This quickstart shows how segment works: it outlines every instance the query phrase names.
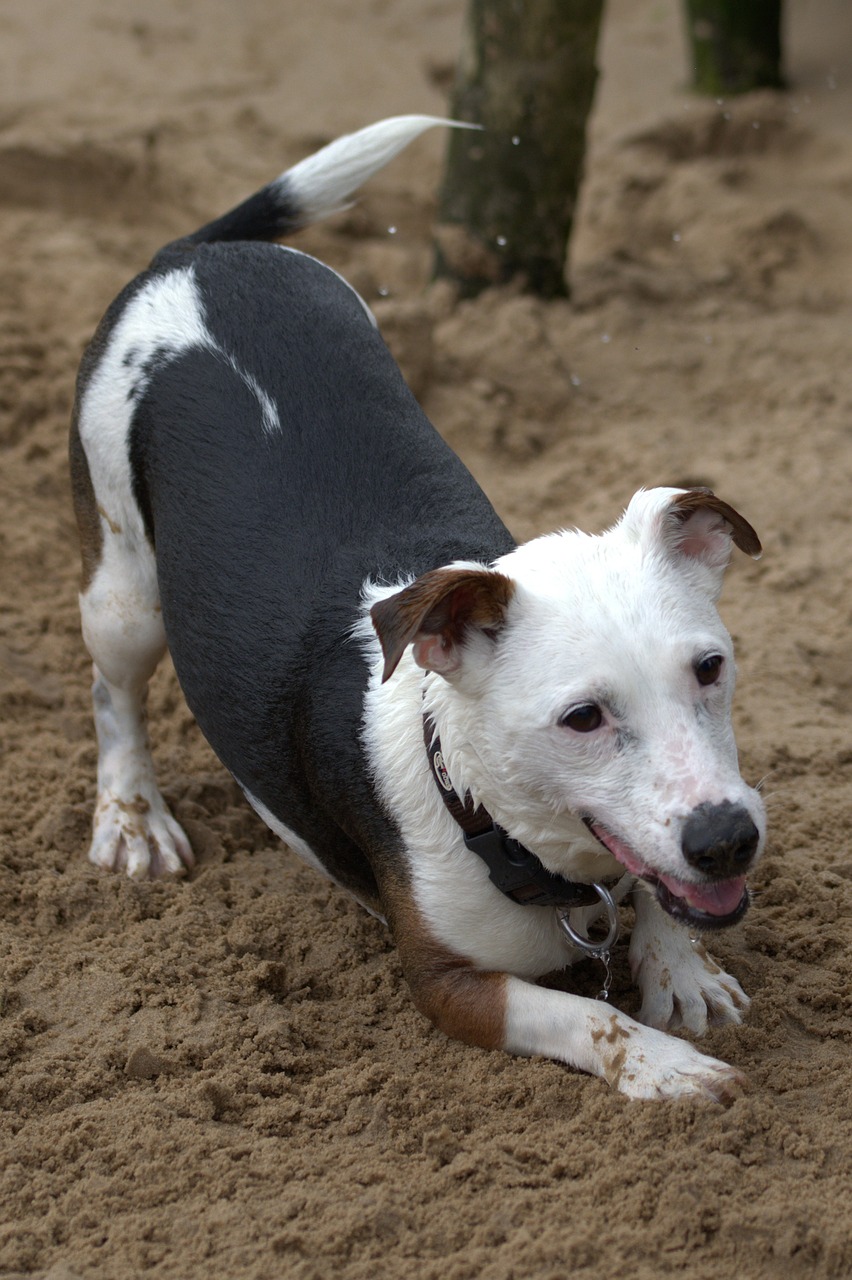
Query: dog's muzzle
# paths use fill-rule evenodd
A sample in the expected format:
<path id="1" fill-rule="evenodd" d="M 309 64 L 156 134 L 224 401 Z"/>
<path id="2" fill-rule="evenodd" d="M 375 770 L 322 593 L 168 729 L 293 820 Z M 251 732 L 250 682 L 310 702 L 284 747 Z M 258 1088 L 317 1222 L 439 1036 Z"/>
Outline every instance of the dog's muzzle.
<path id="1" fill-rule="evenodd" d="M 699 881 L 690 881 L 662 873 L 644 863 L 635 850 L 593 818 L 584 819 L 592 833 L 625 867 L 654 889 L 659 904 L 668 914 L 692 928 L 707 930 L 724 928 L 737 923 L 749 908 L 750 896 L 746 881 L 746 874 L 753 862 L 759 846 L 760 834 L 749 812 L 742 806 L 727 801 L 720 804 L 705 803 L 696 807 L 686 820 L 682 834 L 682 849 L 685 862 L 704 877 Z"/>

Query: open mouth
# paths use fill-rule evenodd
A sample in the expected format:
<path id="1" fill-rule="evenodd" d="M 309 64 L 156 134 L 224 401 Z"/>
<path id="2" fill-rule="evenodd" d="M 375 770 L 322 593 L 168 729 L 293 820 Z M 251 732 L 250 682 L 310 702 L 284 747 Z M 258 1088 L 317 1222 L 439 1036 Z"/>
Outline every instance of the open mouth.
<path id="1" fill-rule="evenodd" d="M 660 906 L 674 918 L 692 927 L 704 930 L 725 928 L 738 922 L 748 909 L 750 898 L 745 876 L 714 882 L 699 884 L 681 880 L 652 870 L 644 864 L 635 852 L 615 835 L 592 818 L 585 818 L 586 825 L 598 841 L 629 871 L 653 887 Z"/>

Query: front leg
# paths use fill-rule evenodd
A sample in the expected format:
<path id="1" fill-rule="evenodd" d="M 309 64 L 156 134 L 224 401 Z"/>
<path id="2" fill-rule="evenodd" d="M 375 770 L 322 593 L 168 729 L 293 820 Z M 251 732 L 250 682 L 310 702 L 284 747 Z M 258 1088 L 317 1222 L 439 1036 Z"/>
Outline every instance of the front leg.
<path id="1" fill-rule="evenodd" d="M 701 943 L 692 941 L 687 927 L 674 920 L 661 908 L 652 894 L 640 885 L 634 895 L 636 919 L 629 947 L 629 958 L 632 974 L 643 996 L 639 1019 L 648 1026 L 661 1029 L 684 1028 L 695 1034 L 703 1034 L 710 1023 L 740 1023 L 750 1001 L 736 980 L 713 961 Z"/>
<path id="2" fill-rule="evenodd" d="M 504 1049 L 523 1055 L 541 1054 L 601 1077 L 628 1097 L 636 1099 L 658 1099 L 697 1096 L 720 1102 L 731 1102 L 745 1082 L 743 1075 L 728 1064 L 701 1054 L 688 1043 L 640 1024 L 621 1012 L 601 1002 L 535 986 L 514 977 L 506 977 L 506 1015 Z"/>
<path id="3" fill-rule="evenodd" d="M 460 953 L 439 941 L 413 899 L 408 885 L 394 884 L 389 894 L 387 880 L 383 886 L 383 902 L 398 945 L 403 968 L 417 1006 L 446 1035 L 483 1048 L 495 1048 L 526 1056 L 543 1055 L 603 1078 L 628 1097 L 649 1099 L 700 1096 L 723 1102 L 733 1097 L 744 1079 L 729 1065 L 701 1054 L 689 1044 L 641 1024 L 607 1005 L 588 998 L 546 989 L 503 972 L 480 970 Z"/>

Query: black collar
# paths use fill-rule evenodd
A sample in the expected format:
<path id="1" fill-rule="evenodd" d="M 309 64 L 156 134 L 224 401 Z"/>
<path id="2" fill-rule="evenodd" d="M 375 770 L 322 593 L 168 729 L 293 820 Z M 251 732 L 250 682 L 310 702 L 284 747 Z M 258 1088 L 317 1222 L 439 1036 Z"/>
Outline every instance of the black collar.
<path id="1" fill-rule="evenodd" d="M 482 858 L 488 869 L 490 879 L 500 890 L 518 904 L 569 908 L 597 904 L 601 897 L 592 885 L 570 881 L 547 870 L 537 856 L 511 837 L 495 823 L 484 808 L 474 806 L 468 793 L 462 800 L 455 791 L 444 763 L 440 740 L 431 716 L 423 713 L 424 739 L 434 780 L 447 808 L 462 830 L 466 846 Z"/>

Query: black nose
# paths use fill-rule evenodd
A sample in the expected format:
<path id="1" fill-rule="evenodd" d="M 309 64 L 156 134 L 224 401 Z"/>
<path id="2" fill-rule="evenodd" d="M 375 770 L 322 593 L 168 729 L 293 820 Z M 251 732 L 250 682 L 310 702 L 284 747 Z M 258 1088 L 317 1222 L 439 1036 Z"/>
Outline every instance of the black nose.
<path id="1" fill-rule="evenodd" d="M 728 800 L 719 804 L 705 803 L 696 807 L 685 822 L 682 837 L 682 851 L 687 862 L 701 872 L 716 879 L 726 879 L 745 874 L 752 860 L 759 842 L 759 832 L 747 809 Z"/>

